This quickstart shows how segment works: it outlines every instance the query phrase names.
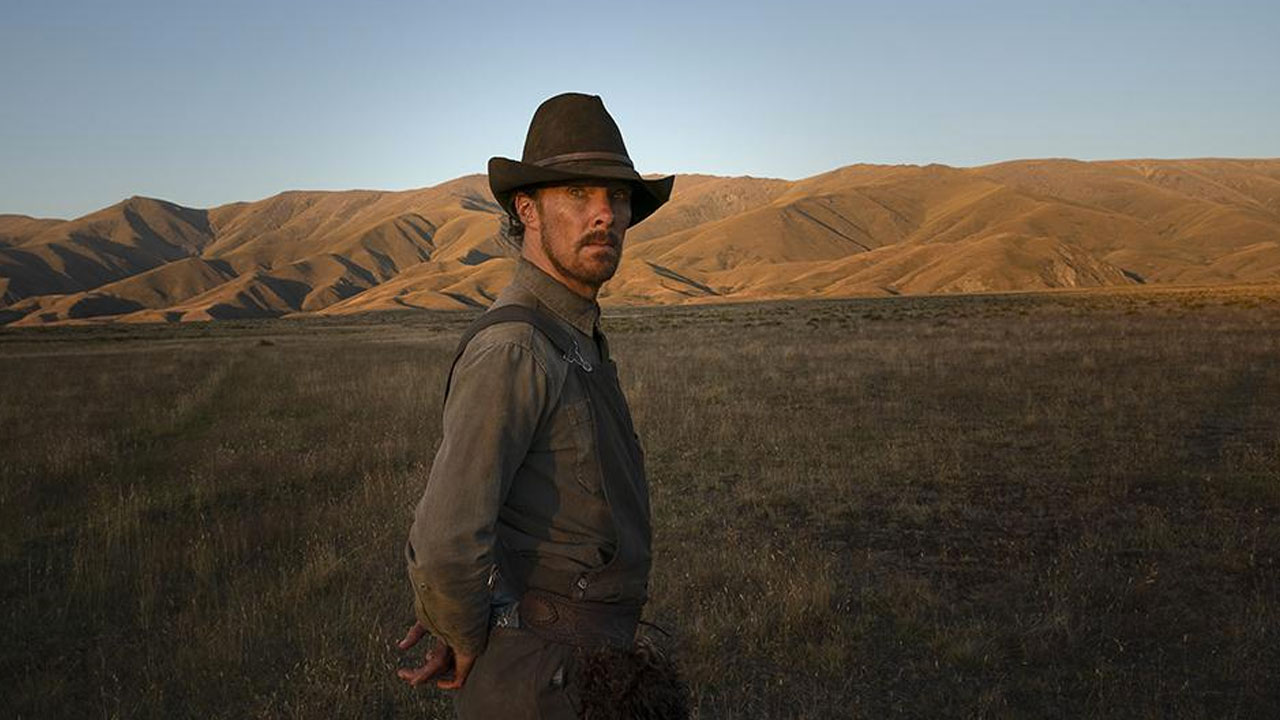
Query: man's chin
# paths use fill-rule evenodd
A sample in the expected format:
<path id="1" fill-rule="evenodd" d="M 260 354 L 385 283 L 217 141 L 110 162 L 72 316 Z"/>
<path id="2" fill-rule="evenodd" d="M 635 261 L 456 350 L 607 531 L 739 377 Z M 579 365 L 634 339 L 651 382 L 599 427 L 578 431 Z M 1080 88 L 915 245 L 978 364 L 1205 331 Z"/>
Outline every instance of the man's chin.
<path id="1" fill-rule="evenodd" d="M 617 269 L 617 265 L 613 265 L 606 268 L 600 268 L 587 272 L 587 278 L 590 283 L 598 286 L 603 284 L 612 278 L 615 274 Z"/>
<path id="2" fill-rule="evenodd" d="M 588 249 L 587 258 L 579 265 L 583 275 L 592 279 L 592 281 L 601 283 L 611 278 L 616 272 L 619 265 L 620 255 L 617 249 L 611 246 L 595 246 Z"/>
<path id="3" fill-rule="evenodd" d="M 576 274 L 579 281 L 598 287 L 608 281 L 615 275 L 617 268 L 616 264 L 601 265 L 593 264 L 584 267 L 580 267 Z"/>

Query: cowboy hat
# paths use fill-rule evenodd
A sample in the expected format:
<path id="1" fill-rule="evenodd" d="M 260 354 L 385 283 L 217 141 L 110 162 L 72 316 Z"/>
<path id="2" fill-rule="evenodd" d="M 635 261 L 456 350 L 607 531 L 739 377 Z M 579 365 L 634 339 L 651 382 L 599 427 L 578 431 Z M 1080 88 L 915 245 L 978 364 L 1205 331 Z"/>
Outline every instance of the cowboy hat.
<path id="1" fill-rule="evenodd" d="M 636 171 L 627 153 L 620 131 L 598 96 L 575 93 L 564 93 L 544 101 L 535 112 L 529 127 L 521 161 L 494 156 L 488 162 L 488 174 L 491 191 L 503 208 L 514 217 L 513 196 L 519 189 L 586 179 L 627 180 L 633 187 L 631 198 L 631 225 L 635 225 L 650 215 L 669 199 L 675 176 L 647 180 Z"/>

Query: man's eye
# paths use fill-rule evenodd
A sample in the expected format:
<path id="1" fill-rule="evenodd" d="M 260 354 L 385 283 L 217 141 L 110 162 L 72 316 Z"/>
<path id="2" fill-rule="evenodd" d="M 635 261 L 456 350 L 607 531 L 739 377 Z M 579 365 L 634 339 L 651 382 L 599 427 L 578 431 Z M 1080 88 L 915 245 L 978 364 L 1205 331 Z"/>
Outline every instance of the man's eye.
<path id="1" fill-rule="evenodd" d="M 625 200 L 629 199 L 631 194 L 629 188 L 621 188 L 614 190 L 613 195 L 614 199 Z"/>
<path id="2" fill-rule="evenodd" d="M 580 198 L 584 196 L 585 192 L 582 187 L 574 186 L 569 186 L 568 192 L 570 196 L 576 198 Z"/>

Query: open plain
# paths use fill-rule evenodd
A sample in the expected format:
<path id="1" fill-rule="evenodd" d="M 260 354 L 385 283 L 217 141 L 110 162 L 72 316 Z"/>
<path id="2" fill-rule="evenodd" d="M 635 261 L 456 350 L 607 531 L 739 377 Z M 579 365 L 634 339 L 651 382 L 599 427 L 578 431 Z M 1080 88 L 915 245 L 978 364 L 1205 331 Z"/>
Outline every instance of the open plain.
<path id="1" fill-rule="evenodd" d="M 646 449 L 654 501 L 656 556 L 649 619 L 670 631 L 701 718 L 987 717 L 1258 718 L 1280 713 L 1280 287 L 1146 288 L 971 296 L 898 297 L 609 310 L 606 323 Z M 393 645 L 413 618 L 400 550 L 439 435 L 441 388 L 454 343 L 471 314 L 424 312 L 286 320 L 0 330 L 0 569 L 2 714 L 8 717 L 449 717 L 436 691 L 410 692 L 393 675 L 403 656 Z"/>

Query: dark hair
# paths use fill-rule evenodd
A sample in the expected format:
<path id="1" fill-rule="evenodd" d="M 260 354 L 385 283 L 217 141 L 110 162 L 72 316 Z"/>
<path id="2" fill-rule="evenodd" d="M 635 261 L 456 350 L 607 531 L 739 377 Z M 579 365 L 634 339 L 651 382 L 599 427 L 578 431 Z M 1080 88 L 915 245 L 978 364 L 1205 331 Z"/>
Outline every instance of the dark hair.
<path id="1" fill-rule="evenodd" d="M 525 231 L 525 227 L 515 209 L 515 196 L 521 193 L 527 194 L 536 200 L 540 186 L 531 186 L 516 189 L 513 193 L 511 199 L 511 208 L 504 215 L 501 226 L 501 237 L 518 248 L 522 247 Z"/>
<path id="2" fill-rule="evenodd" d="M 522 247 L 524 236 L 525 228 L 518 216 L 513 213 L 504 213 L 501 223 L 500 235 L 503 240 L 518 248 Z"/>

